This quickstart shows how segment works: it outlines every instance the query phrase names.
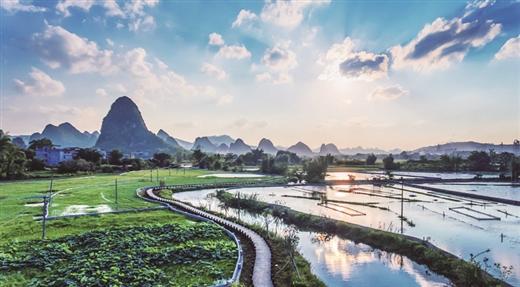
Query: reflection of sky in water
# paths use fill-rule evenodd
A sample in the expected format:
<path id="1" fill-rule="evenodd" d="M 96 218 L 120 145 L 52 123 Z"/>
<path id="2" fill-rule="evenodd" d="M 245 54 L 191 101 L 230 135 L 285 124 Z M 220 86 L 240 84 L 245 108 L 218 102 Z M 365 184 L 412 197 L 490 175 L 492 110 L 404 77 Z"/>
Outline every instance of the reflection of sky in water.
<path id="1" fill-rule="evenodd" d="M 497 262 L 503 265 L 514 265 L 513 274 L 507 281 L 513 285 L 520 287 L 520 207 L 465 198 L 458 196 L 446 195 L 415 188 L 405 187 L 404 198 L 418 200 L 422 202 L 404 202 L 404 216 L 410 220 L 415 226 L 403 223 L 404 233 L 420 238 L 428 239 L 437 246 L 467 260 L 471 253 L 476 254 L 487 249 L 492 250 L 479 258 L 489 257 L 491 262 Z M 241 194 L 258 194 L 258 199 L 266 202 L 282 204 L 299 211 L 332 218 L 388 231 L 399 232 L 401 227 L 399 218 L 401 189 L 400 184 L 395 188 L 366 185 L 354 186 L 344 185 L 330 187 L 318 186 L 262 188 L 250 188 L 240 189 Z M 448 208 L 463 206 L 495 216 L 502 220 L 492 220 L 480 221 L 464 215 L 456 213 Z M 318 205 L 319 200 L 289 197 L 286 196 L 304 196 L 309 197 L 316 196 L 324 192 L 329 200 L 347 201 L 351 203 L 363 204 L 369 202 L 373 203 L 372 207 L 362 205 L 338 203 L 332 203 L 328 206 Z M 366 216 L 353 216 L 348 214 L 358 214 L 363 212 Z M 490 273 L 497 275 L 496 269 L 491 268 Z M 376 207 L 390 208 L 388 212 Z M 198 191 L 198 195 L 206 193 L 205 191 Z M 507 216 L 502 212 L 506 212 L 513 215 Z M 502 242 L 500 234 L 505 234 Z"/>
<path id="2" fill-rule="evenodd" d="M 449 282 L 445 277 L 433 274 L 424 266 L 417 264 L 405 257 L 379 250 L 375 250 L 364 244 L 359 244 L 333 236 L 328 241 L 320 241 L 312 240 L 316 237 L 316 233 L 299 232 L 300 241 L 299 248 L 302 254 L 311 264 L 313 272 L 319 276 L 328 286 L 344 286 L 346 282 L 348 286 L 446 286 Z"/>
<path id="3" fill-rule="evenodd" d="M 500 183 L 489 183 L 485 184 L 481 183 L 452 183 L 448 184 L 423 184 L 426 186 L 456 191 L 489 196 L 511 199 L 520 201 L 520 185 L 516 184 L 516 185 Z"/>
<path id="4" fill-rule="evenodd" d="M 434 178 L 451 179 L 457 178 L 470 179 L 474 178 L 476 174 L 474 173 L 439 173 L 417 172 L 396 171 L 392 173 L 395 178 L 404 177 L 402 178 L 430 177 Z M 349 175 L 354 176 L 358 180 L 364 180 L 371 179 L 374 177 L 378 177 L 385 176 L 385 171 L 368 171 L 366 172 L 328 172 L 326 179 L 329 180 L 340 180 L 349 179 Z M 499 175 L 495 173 L 486 173 L 480 175 L 485 178 L 497 177 Z"/>

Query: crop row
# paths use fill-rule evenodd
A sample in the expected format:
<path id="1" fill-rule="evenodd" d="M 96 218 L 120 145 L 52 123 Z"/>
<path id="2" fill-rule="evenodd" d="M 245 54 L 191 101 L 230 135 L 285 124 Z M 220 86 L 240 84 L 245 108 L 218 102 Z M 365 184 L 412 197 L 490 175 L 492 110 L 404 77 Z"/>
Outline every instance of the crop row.
<path id="1" fill-rule="evenodd" d="M 33 270 L 35 274 L 28 285 L 37 286 L 148 286 L 167 285 L 170 279 L 165 271 L 166 267 L 177 265 L 193 264 L 201 262 L 214 262 L 222 260 L 236 258 L 236 247 L 233 241 L 228 240 L 223 231 L 215 225 L 203 223 L 179 224 L 151 225 L 90 232 L 79 235 L 63 237 L 52 241 L 27 241 L 8 244 L 0 249 L 0 275 L 15 271 L 22 271 Z"/>

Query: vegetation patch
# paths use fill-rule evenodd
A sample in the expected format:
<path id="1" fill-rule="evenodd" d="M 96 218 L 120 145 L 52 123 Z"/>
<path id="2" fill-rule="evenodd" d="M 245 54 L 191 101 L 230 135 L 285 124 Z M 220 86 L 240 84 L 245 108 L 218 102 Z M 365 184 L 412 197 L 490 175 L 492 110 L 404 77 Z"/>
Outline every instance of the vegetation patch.
<path id="1" fill-rule="evenodd" d="M 157 224 L 92 231 L 78 235 L 72 235 L 44 241 L 34 240 L 9 243 L 0 248 L 0 285 L 25 286 L 173 286 L 191 286 L 210 285 L 216 281 L 228 279 L 232 276 L 237 256 L 236 244 L 228 238 L 222 229 L 212 223 L 176 224 Z"/>
<path id="2" fill-rule="evenodd" d="M 282 219 L 285 224 L 297 226 L 300 230 L 316 232 L 324 232 L 330 234 L 335 234 L 343 238 L 356 242 L 360 242 L 385 251 L 400 254 L 408 257 L 417 263 L 426 265 L 431 270 L 448 278 L 457 286 L 508 286 L 502 281 L 494 278 L 482 269 L 480 264 L 475 260 L 467 262 L 426 242 L 415 238 L 361 226 L 324 217 L 299 212 L 283 206 L 261 202 L 253 198 L 237 198 L 233 194 L 223 191 L 217 191 L 217 198 L 228 207 L 237 208 L 264 215 L 269 214 L 275 217 Z"/>

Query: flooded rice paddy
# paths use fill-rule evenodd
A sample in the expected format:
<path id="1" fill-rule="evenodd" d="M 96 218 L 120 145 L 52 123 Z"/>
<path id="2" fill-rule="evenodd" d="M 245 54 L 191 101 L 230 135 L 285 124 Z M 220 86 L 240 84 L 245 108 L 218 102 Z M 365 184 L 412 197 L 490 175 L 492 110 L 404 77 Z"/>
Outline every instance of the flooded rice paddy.
<path id="1" fill-rule="evenodd" d="M 423 189 L 398 185 L 389 186 L 351 185 L 249 188 L 228 190 L 233 193 L 256 194 L 258 199 L 265 202 L 280 204 L 301 212 L 328 217 L 378 229 L 409 235 L 429 241 L 438 247 L 466 260 L 470 259 L 470 254 L 477 254 L 486 250 L 478 259 L 489 258 L 489 272 L 498 278 L 502 275 L 492 264 L 497 263 L 513 267 L 513 272 L 504 279 L 514 286 L 520 286 L 520 207 L 511 205 L 439 193 Z M 405 259 L 396 266 L 392 255 L 334 237 L 325 242 L 313 239 L 317 235 L 300 232 L 299 250 L 310 262 L 315 273 L 329 285 L 369 286 L 380 285 L 376 280 L 383 278 L 393 283 L 386 286 L 441 286 L 446 284 L 446 279 L 433 274 L 423 267 Z M 500 197 L 518 199 L 520 189 L 515 185 L 477 182 L 479 183 L 447 184 L 441 188 Z M 219 209 L 216 198 L 207 199 L 207 195 L 214 191 L 208 190 L 174 194 L 176 198 L 196 205 Z M 401 210 L 401 192 L 403 196 L 403 222 L 399 217 Z M 370 275 L 378 269 L 379 277 Z M 260 223 L 263 219 L 250 219 Z M 345 264 L 338 268 L 339 261 Z M 346 175 L 333 175 L 339 177 Z"/>
<path id="2" fill-rule="evenodd" d="M 416 263 L 404 256 L 375 249 L 363 244 L 359 244 L 334 236 L 311 232 L 297 231 L 299 239 L 298 248 L 300 252 L 311 264 L 312 271 L 328 286 L 424 286 L 448 286 L 451 282 L 446 278 L 434 273 L 425 266 Z M 227 210 L 221 209 L 218 199 L 211 196 L 216 190 L 203 190 L 197 191 L 182 192 L 174 194 L 174 198 L 186 202 L 231 216 L 240 218 L 248 223 L 265 224 L 265 220 L 260 216 L 242 211 L 239 216 L 238 210 L 231 208 Z M 276 222 L 270 218 L 270 230 L 282 234 L 286 227 L 283 223 Z M 247 192 L 247 189 L 240 189 L 240 192 Z M 235 193 L 236 190 L 229 190 Z"/>

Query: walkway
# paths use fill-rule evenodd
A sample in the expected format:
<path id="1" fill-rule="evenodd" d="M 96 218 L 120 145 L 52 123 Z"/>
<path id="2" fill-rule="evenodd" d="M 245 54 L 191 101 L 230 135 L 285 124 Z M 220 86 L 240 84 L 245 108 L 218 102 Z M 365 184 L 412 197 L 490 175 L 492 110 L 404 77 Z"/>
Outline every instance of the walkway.
<path id="1" fill-rule="evenodd" d="M 226 220 L 214 215 L 198 209 L 192 206 L 179 201 L 166 199 L 156 196 L 154 192 L 158 188 L 145 188 L 145 193 L 148 198 L 161 202 L 165 204 L 172 205 L 188 212 L 211 220 L 218 224 L 238 232 L 250 239 L 254 246 L 255 250 L 255 261 L 253 271 L 253 285 L 259 287 L 269 287 L 273 286 L 271 275 L 271 252 L 269 247 L 263 238 L 255 232 L 247 228 L 230 221 Z"/>

